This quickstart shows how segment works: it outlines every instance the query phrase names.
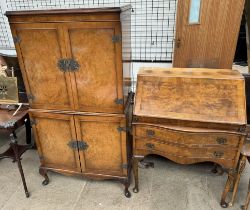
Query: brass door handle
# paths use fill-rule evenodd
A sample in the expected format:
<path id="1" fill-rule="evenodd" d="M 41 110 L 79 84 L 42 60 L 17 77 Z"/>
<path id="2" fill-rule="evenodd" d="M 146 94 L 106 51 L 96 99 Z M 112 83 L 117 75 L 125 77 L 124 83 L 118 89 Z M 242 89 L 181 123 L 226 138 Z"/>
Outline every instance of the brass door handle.
<path id="1" fill-rule="evenodd" d="M 213 155 L 215 156 L 213 157 L 220 158 L 224 155 L 224 152 L 219 151 L 215 151 Z"/>
<path id="2" fill-rule="evenodd" d="M 227 139 L 222 137 L 218 137 L 216 141 L 218 142 L 216 143 L 223 145 L 227 143 Z"/>
<path id="3" fill-rule="evenodd" d="M 150 149 L 150 150 L 155 148 L 154 144 L 148 143 L 147 143 L 144 145 L 148 148 L 146 149 Z"/>
<path id="4" fill-rule="evenodd" d="M 147 136 L 151 137 L 155 135 L 155 131 L 151 130 L 146 130 L 146 132 Z"/>

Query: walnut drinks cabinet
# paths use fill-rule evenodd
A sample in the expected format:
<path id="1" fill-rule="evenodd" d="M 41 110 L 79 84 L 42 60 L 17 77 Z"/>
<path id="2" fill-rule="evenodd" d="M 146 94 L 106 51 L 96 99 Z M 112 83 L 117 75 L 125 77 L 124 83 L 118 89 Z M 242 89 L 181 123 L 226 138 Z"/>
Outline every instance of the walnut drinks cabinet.
<path id="1" fill-rule="evenodd" d="M 155 154 L 163 156 L 171 160 L 181 164 L 189 164 L 208 161 L 216 163 L 229 170 L 228 179 L 221 200 L 221 207 L 227 207 L 228 205 L 225 200 L 234 179 L 241 149 L 246 137 L 246 115 L 245 92 L 244 78 L 239 72 L 231 70 L 201 69 L 165 69 L 145 68 L 140 71 L 138 75 L 137 87 L 135 100 L 133 122 L 133 167 L 135 178 L 135 185 L 134 192 L 138 192 L 138 161 L 143 159 L 146 155 Z"/>
<path id="2" fill-rule="evenodd" d="M 49 180 L 47 174 L 48 170 L 71 175 L 76 175 L 99 179 L 117 179 L 125 185 L 125 196 L 130 197 L 128 189 L 130 182 L 129 176 L 131 153 L 131 138 L 127 130 L 132 113 L 130 103 L 133 96 L 129 94 L 131 84 L 130 59 L 130 17 L 131 7 L 119 8 L 87 9 L 61 10 L 31 11 L 6 12 L 9 21 L 16 49 L 30 104 L 30 115 L 41 162 L 40 172 L 45 178 L 43 185 L 48 184 Z"/>

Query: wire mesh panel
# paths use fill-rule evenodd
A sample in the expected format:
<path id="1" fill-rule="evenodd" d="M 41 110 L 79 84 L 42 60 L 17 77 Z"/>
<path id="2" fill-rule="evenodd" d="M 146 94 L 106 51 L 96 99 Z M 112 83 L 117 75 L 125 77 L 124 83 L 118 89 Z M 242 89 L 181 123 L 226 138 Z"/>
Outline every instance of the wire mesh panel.
<path id="1" fill-rule="evenodd" d="M 177 0 L 105 0 L 2 0 L 6 2 L 6 7 L 8 11 L 19 10 L 42 9 L 78 8 L 93 7 L 117 7 L 131 4 L 134 12 L 132 14 L 131 20 L 132 56 L 132 61 L 144 61 L 167 62 L 172 60 L 173 52 L 173 44 L 175 29 L 175 23 L 177 4 Z M 2 44 L 3 47 L 14 47 L 13 41 L 9 38 L 5 38 L 6 45 Z M 9 28 L 7 28 L 7 24 L 2 21 L 0 26 L 8 35 Z"/>

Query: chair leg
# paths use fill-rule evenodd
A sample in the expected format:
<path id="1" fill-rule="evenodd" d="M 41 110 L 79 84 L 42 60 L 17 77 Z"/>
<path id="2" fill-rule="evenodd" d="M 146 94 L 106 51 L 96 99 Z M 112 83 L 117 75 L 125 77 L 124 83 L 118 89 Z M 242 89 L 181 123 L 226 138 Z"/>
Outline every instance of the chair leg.
<path id="1" fill-rule="evenodd" d="M 16 134 L 13 132 L 14 133 L 10 134 L 10 138 L 11 142 L 10 145 L 13 150 L 15 157 L 15 159 L 17 162 L 19 170 L 23 184 L 24 189 L 27 199 L 30 195 L 27 188 L 26 181 L 25 179 L 23 170 L 20 158 L 20 154 L 19 154 L 17 142 L 16 138 Z"/>
<path id="2" fill-rule="evenodd" d="M 242 210 L 247 210 L 249 205 L 250 199 L 250 181 L 249 179 L 248 191 L 246 201 L 245 200 L 245 205 L 242 206 Z"/>
<path id="3" fill-rule="evenodd" d="M 241 176 L 242 173 L 245 167 L 246 163 L 246 156 L 242 155 L 241 156 L 239 161 L 239 165 L 235 181 L 233 189 L 233 192 L 231 201 L 229 205 L 232 206 L 233 206 L 236 196 L 240 180 Z"/>

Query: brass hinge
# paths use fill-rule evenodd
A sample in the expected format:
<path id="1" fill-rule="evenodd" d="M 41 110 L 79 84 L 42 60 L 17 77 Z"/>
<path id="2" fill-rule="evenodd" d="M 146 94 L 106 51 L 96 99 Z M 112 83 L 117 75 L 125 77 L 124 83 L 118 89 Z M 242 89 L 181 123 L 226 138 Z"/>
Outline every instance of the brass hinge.
<path id="1" fill-rule="evenodd" d="M 124 132 L 131 131 L 131 129 L 127 127 L 119 127 L 121 126 L 117 127 L 118 132 L 122 132 L 123 131 Z"/>
<path id="2" fill-rule="evenodd" d="M 123 99 L 115 99 L 115 103 L 121 105 L 125 102 L 124 101 Z"/>
<path id="3" fill-rule="evenodd" d="M 78 150 L 76 149 L 82 150 L 86 150 L 88 148 L 88 144 L 87 143 L 83 141 L 72 140 L 67 144 L 71 149 Z"/>
<path id="4" fill-rule="evenodd" d="M 28 101 L 29 100 L 34 100 L 36 98 L 31 94 L 27 94 Z"/>
<path id="5" fill-rule="evenodd" d="M 129 168 L 128 167 L 128 164 L 122 164 L 122 168 L 125 169 Z"/>
<path id="6" fill-rule="evenodd" d="M 120 42 L 122 41 L 122 36 L 120 35 L 114 35 L 112 38 L 113 43 Z"/>
<path id="7" fill-rule="evenodd" d="M 14 39 L 13 40 L 15 44 L 20 43 L 21 42 L 21 38 L 17 36 L 12 38 Z"/>

